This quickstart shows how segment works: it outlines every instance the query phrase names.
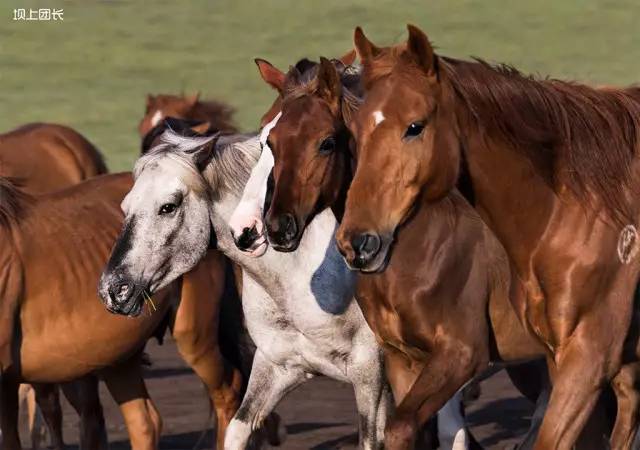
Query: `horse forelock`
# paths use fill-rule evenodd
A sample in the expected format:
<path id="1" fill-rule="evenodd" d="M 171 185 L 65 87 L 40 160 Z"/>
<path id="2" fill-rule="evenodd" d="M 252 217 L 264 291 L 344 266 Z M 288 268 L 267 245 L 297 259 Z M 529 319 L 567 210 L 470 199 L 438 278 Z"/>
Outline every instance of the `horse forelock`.
<path id="1" fill-rule="evenodd" d="M 224 138 L 215 144 L 211 161 L 203 171 L 199 170 L 194 161 L 193 154 L 214 141 L 218 136 L 183 136 L 172 130 L 167 130 L 161 135 L 159 143 L 138 159 L 134 167 L 134 178 L 137 179 L 146 168 L 162 166 L 166 170 L 170 170 L 190 189 L 201 195 L 217 195 L 220 189 L 234 189 L 242 190 L 252 168 L 259 156 L 259 149 L 258 138 L 254 136 L 243 141 L 236 142 L 237 137 L 231 135 L 229 143 Z"/>

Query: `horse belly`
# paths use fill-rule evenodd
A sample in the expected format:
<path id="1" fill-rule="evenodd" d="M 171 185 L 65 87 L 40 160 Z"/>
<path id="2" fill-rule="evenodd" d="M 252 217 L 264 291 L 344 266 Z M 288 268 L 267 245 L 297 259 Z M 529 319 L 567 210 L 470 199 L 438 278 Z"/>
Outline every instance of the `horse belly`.
<path id="1" fill-rule="evenodd" d="M 134 319 L 113 315 L 104 310 L 100 312 L 100 320 L 86 318 L 78 321 L 69 320 L 51 321 L 37 331 L 25 327 L 21 342 L 19 367 L 21 379 L 31 382 L 61 382 L 71 380 L 96 370 L 109 366 L 130 356 L 141 349 L 159 322 L 162 315 L 160 311 L 152 316 L 142 316 Z"/>

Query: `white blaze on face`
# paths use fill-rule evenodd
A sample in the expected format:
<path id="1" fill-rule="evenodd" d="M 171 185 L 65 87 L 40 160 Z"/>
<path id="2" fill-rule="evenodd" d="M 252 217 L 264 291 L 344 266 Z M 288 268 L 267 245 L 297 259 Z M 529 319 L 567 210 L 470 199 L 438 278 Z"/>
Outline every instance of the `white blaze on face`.
<path id="1" fill-rule="evenodd" d="M 267 243 L 264 234 L 264 225 L 262 219 L 263 212 L 262 210 L 266 195 L 268 177 L 274 165 L 274 158 L 271 150 L 266 143 L 271 129 L 275 126 L 281 115 L 281 111 L 276 117 L 263 128 L 260 134 L 260 141 L 262 148 L 261 155 L 256 165 L 252 170 L 248 181 L 243 192 L 242 198 L 231 216 L 229 223 L 233 236 L 237 238 L 242 235 L 244 228 L 251 229 L 255 227 L 257 232 L 261 237 L 257 240 L 253 249 L 248 252 L 253 256 L 261 256 L 266 250 Z"/>
<path id="2" fill-rule="evenodd" d="M 385 120 L 384 114 L 382 113 L 383 112 L 378 110 L 373 112 L 373 117 L 375 126 L 379 125 L 379 124 Z"/>
<path id="3" fill-rule="evenodd" d="M 156 110 L 156 111 L 152 117 L 151 120 L 151 126 L 154 127 L 160 123 L 160 122 L 163 118 L 163 114 L 161 110 Z"/>

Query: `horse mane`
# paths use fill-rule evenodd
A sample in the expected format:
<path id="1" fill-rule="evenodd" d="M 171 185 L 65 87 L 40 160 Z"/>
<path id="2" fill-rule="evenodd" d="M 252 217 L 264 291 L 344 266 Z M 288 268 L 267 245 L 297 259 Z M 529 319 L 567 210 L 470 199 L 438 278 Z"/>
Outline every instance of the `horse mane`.
<path id="1" fill-rule="evenodd" d="M 558 193 L 559 186 L 565 185 L 580 199 L 590 201 L 593 195 L 601 199 L 603 205 L 614 219 L 630 218 L 625 201 L 625 189 L 630 187 L 632 162 L 635 157 L 640 133 L 640 87 L 622 89 L 608 88 L 598 89 L 575 82 L 523 75 L 513 67 L 506 65 L 492 65 L 482 60 L 462 61 L 441 57 L 440 75 L 445 76 L 456 94 L 466 105 L 477 123 L 487 134 L 505 141 L 526 155 L 540 173 Z"/>
<path id="2" fill-rule="evenodd" d="M 235 109 L 226 103 L 214 100 L 198 100 L 195 104 L 192 110 L 192 118 L 198 120 L 205 120 L 211 123 L 211 130 L 213 130 L 225 133 L 239 133 L 233 117 L 235 112 Z"/>
<path id="3" fill-rule="evenodd" d="M 20 189 L 18 181 L 14 179 L 0 176 L 0 226 L 8 228 L 14 224 L 18 223 L 27 207 L 33 202 L 33 197 Z"/>
<path id="4" fill-rule="evenodd" d="M 134 167 L 134 177 L 137 178 L 146 166 L 164 159 L 168 159 L 172 161 L 183 182 L 196 192 L 216 195 L 221 190 L 235 189 L 241 192 L 260 153 L 260 145 L 256 135 L 237 134 L 233 135 L 187 136 L 172 129 L 168 129 L 160 136 L 159 143 L 139 158 Z M 203 172 L 199 170 L 193 160 L 192 153 L 212 145 L 212 159 Z"/>

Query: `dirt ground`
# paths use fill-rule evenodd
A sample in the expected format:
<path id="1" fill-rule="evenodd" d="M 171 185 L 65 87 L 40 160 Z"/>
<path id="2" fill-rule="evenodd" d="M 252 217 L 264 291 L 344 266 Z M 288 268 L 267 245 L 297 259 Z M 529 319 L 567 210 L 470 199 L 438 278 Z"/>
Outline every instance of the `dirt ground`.
<path id="1" fill-rule="evenodd" d="M 163 450 L 190 450 L 196 448 L 212 448 L 213 443 L 207 399 L 201 383 L 180 358 L 171 339 L 167 339 L 162 347 L 150 342 L 147 349 L 152 358 L 153 366 L 147 370 L 146 378 L 150 394 L 158 406 L 163 418 L 164 424 L 161 446 Z M 352 448 L 356 438 L 356 413 L 351 386 L 320 377 L 310 381 L 286 397 L 277 409 L 285 422 L 288 435 L 282 449 L 307 449 L 322 450 L 338 448 Z M 515 390 L 504 372 L 500 372 L 482 383 L 482 396 L 467 407 L 467 418 L 474 436 L 486 449 L 507 449 L 526 431 L 533 406 Z M 130 448 L 124 426 L 117 406 L 102 385 L 101 391 L 108 427 L 109 440 L 112 449 Z M 64 403 L 64 436 L 66 442 L 76 449 L 78 440 L 78 418 L 68 404 Z"/>

